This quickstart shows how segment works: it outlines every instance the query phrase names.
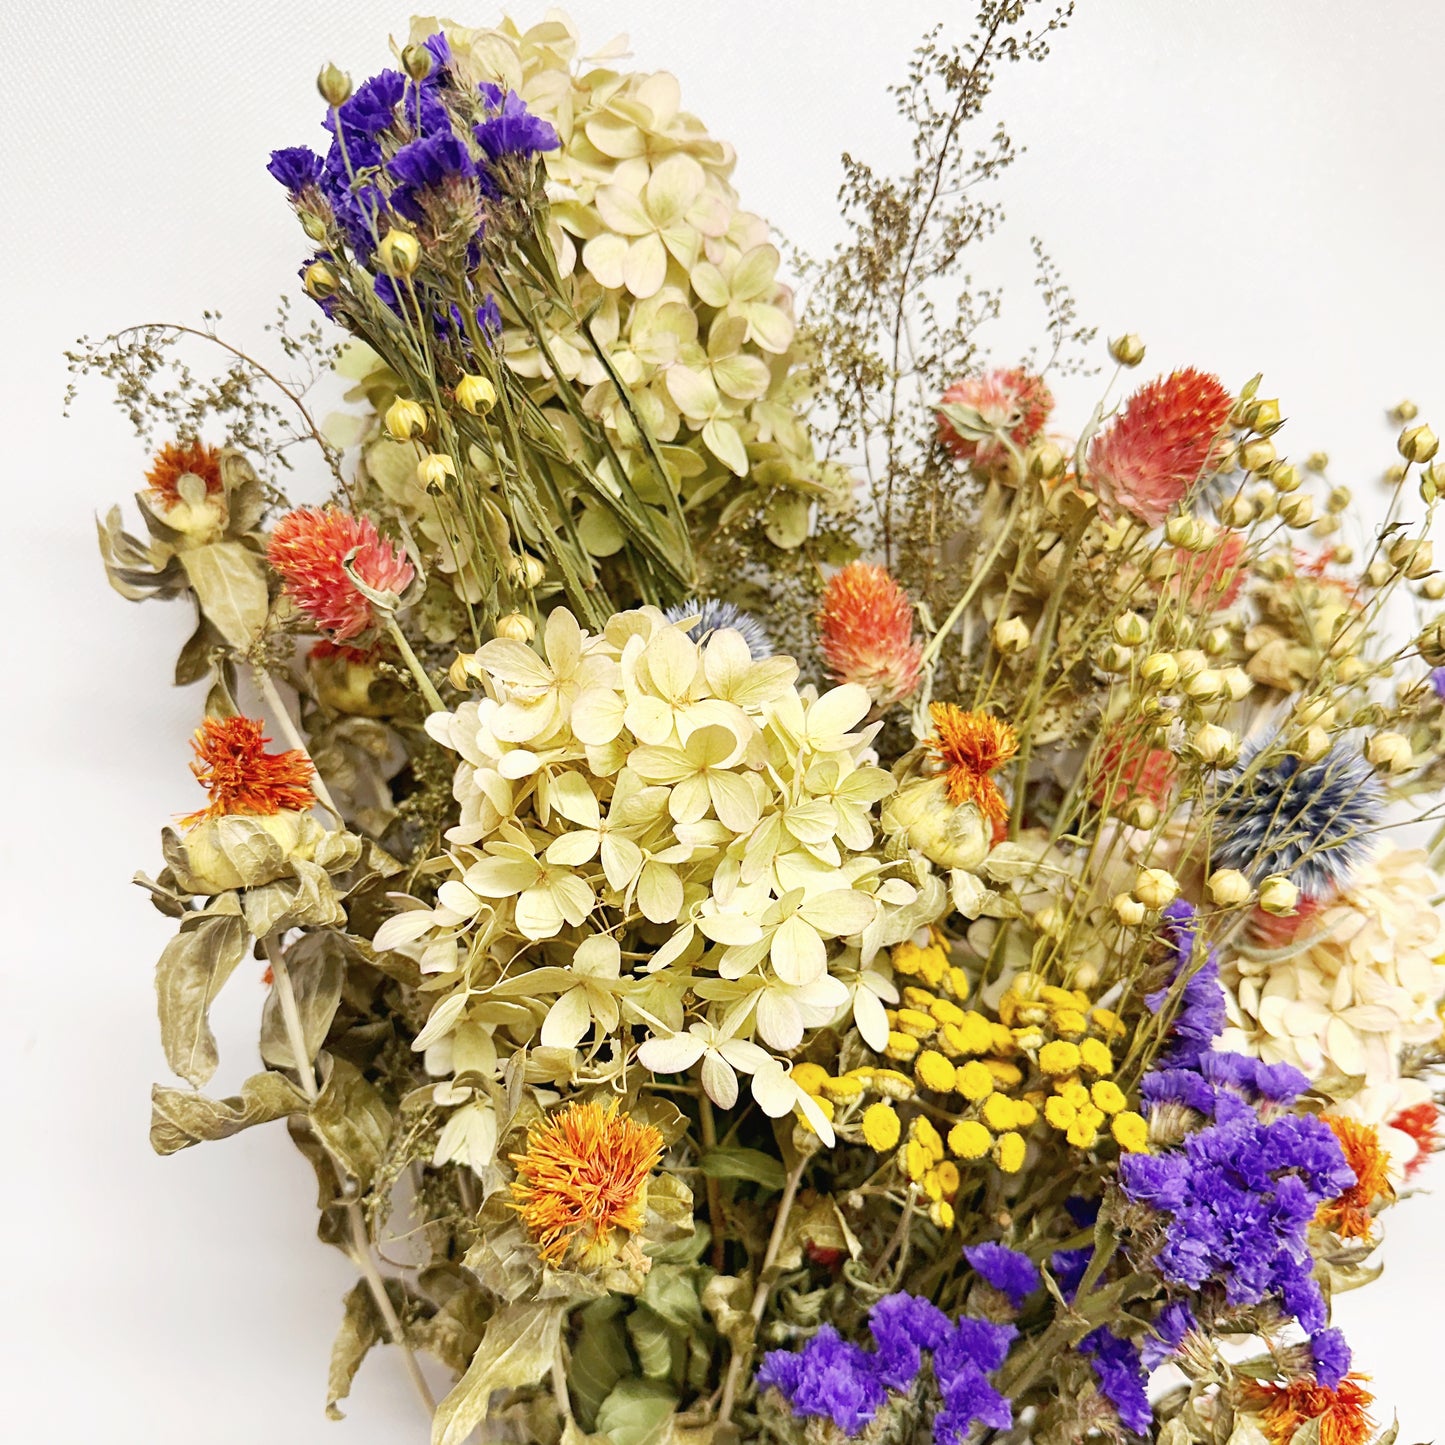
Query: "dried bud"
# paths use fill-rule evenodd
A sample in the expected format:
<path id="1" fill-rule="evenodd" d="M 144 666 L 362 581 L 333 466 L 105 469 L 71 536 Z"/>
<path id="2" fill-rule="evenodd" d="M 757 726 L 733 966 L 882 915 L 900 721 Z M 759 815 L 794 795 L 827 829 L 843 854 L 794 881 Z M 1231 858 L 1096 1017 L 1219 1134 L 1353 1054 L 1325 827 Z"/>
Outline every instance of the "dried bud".
<path id="1" fill-rule="evenodd" d="M 1257 433 L 1268 433 L 1278 428 L 1282 420 L 1278 399 L 1261 399 L 1252 404 L 1247 424 L 1251 430 Z"/>
<path id="2" fill-rule="evenodd" d="M 299 218 L 304 233 L 310 240 L 319 245 L 325 241 L 327 236 L 327 225 L 324 218 L 312 212 L 302 212 Z"/>
<path id="3" fill-rule="evenodd" d="M 1110 355 L 1119 365 L 1130 368 L 1138 366 L 1145 356 L 1145 345 L 1136 333 L 1129 333 L 1110 340 L 1109 347 Z"/>
<path id="4" fill-rule="evenodd" d="M 1149 629 L 1145 620 L 1136 613 L 1130 611 L 1121 614 L 1115 618 L 1112 628 L 1116 641 L 1125 646 L 1136 647 L 1142 644 L 1148 637 Z"/>
<path id="5" fill-rule="evenodd" d="M 1174 687 L 1179 677 L 1179 668 L 1173 656 L 1166 652 L 1155 652 L 1146 657 L 1140 669 L 1140 675 L 1146 683 L 1165 691 Z"/>
<path id="6" fill-rule="evenodd" d="M 1251 498 L 1241 495 L 1236 495 L 1221 500 L 1216 507 L 1216 513 L 1220 521 L 1226 526 L 1241 529 L 1249 526 L 1256 516 L 1256 505 Z"/>
<path id="7" fill-rule="evenodd" d="M 991 634 L 994 647 L 1002 654 L 1014 654 L 1022 651 L 1028 646 L 1031 639 L 1030 629 L 1022 620 L 1016 617 L 999 619 L 994 625 Z"/>
<path id="8" fill-rule="evenodd" d="M 1392 568 L 1384 559 L 1376 558 L 1367 567 L 1364 574 L 1364 579 L 1369 586 L 1376 588 L 1382 587 L 1389 581 L 1392 574 Z"/>
<path id="9" fill-rule="evenodd" d="M 1316 474 L 1324 473 L 1330 464 L 1328 454 L 1322 451 L 1317 451 L 1309 455 L 1305 461 L 1305 469 Z"/>
<path id="10" fill-rule="evenodd" d="M 1345 656 L 1338 659 L 1335 664 L 1335 676 L 1339 682 L 1348 685 L 1357 681 L 1366 673 L 1365 665 L 1358 656 Z"/>
<path id="11" fill-rule="evenodd" d="M 429 453 L 421 459 L 417 466 L 417 479 L 424 487 L 435 488 L 443 486 L 448 479 L 456 477 L 456 469 L 452 457 L 443 453 Z"/>
<path id="12" fill-rule="evenodd" d="M 1398 440 L 1397 448 L 1401 456 L 1409 462 L 1425 463 L 1432 460 L 1438 451 L 1439 443 L 1438 438 L 1428 425 L 1422 425 L 1403 430 Z"/>
<path id="13" fill-rule="evenodd" d="M 1214 669 L 1206 668 L 1188 676 L 1184 681 L 1182 689 L 1186 695 L 1196 702 L 1203 703 L 1215 701 L 1224 696 L 1227 689 L 1221 673 Z"/>
<path id="14" fill-rule="evenodd" d="M 1429 600 L 1440 600 L 1445 597 L 1445 574 L 1437 573 L 1425 579 L 1419 589 L 1420 595 Z"/>
<path id="15" fill-rule="evenodd" d="M 1145 868 L 1138 873 L 1133 890 L 1134 897 L 1147 908 L 1157 911 L 1164 908 L 1179 895 L 1180 884 L 1168 870 L 1156 868 Z"/>
<path id="16" fill-rule="evenodd" d="M 1306 728 L 1291 741 L 1290 750 L 1305 763 L 1315 762 L 1324 757 L 1329 751 L 1332 745 L 1332 739 L 1324 727 L 1314 725 Z"/>
<path id="17" fill-rule="evenodd" d="M 1160 812 L 1157 806 L 1146 798 L 1137 797 L 1130 800 L 1124 811 L 1125 821 L 1132 827 L 1144 830 L 1152 830 L 1159 821 Z"/>
<path id="18" fill-rule="evenodd" d="M 425 432 L 428 422 L 427 412 L 421 405 L 413 401 L 398 397 L 388 408 L 384 417 L 384 425 L 388 434 L 395 439 L 404 441 L 413 439 Z"/>
<path id="19" fill-rule="evenodd" d="M 475 661 L 476 654 L 459 653 L 448 668 L 448 680 L 452 687 L 460 691 L 467 690 L 475 674 L 474 669 L 477 665 Z"/>
<path id="20" fill-rule="evenodd" d="M 1180 515 L 1169 519 L 1164 528 L 1165 538 L 1171 545 L 1190 552 L 1204 551 L 1213 544 L 1216 535 L 1213 529 L 1200 519 L 1189 515 Z"/>
<path id="21" fill-rule="evenodd" d="M 1236 869 L 1224 868 L 1213 871 L 1206 882 L 1213 902 L 1219 907 L 1237 907 L 1249 901 L 1253 893 L 1252 887 L 1243 873 Z"/>
<path id="22" fill-rule="evenodd" d="M 1230 699 L 1235 702 L 1242 701 L 1252 693 L 1255 683 L 1244 668 L 1235 666 L 1224 670 L 1222 677 Z"/>
<path id="23" fill-rule="evenodd" d="M 1340 542 L 1333 545 L 1333 560 L 1340 565 L 1348 565 L 1354 561 L 1354 548 L 1347 543 Z"/>
<path id="24" fill-rule="evenodd" d="M 335 295 L 339 288 L 339 279 L 333 268 L 325 262 L 317 260 L 307 267 L 303 277 L 303 285 L 308 295 L 317 300 L 325 300 Z"/>
<path id="25" fill-rule="evenodd" d="M 1407 473 L 1406 467 L 1402 464 L 1397 463 L 1388 467 L 1382 475 L 1382 480 L 1386 485 L 1397 486 L 1403 482 Z"/>
<path id="26" fill-rule="evenodd" d="M 1133 655 L 1133 650 L 1116 643 L 1111 643 L 1103 649 L 1097 658 L 1097 664 L 1104 672 L 1117 675 L 1128 671 Z"/>
<path id="27" fill-rule="evenodd" d="M 1187 678 L 1208 668 L 1210 664 L 1207 656 L 1201 649 L 1182 649 L 1173 655 L 1179 669 L 1180 675 Z"/>
<path id="28" fill-rule="evenodd" d="M 1318 724 L 1326 727 L 1333 724 L 1337 717 L 1337 710 L 1335 705 L 1325 697 L 1313 697 L 1300 702 L 1293 712 L 1294 720 L 1303 726 Z"/>
<path id="29" fill-rule="evenodd" d="M 1221 626 L 1216 626 L 1207 631 L 1201 641 L 1204 652 L 1211 657 L 1218 657 L 1228 649 L 1231 635 L 1228 628 Z"/>
<path id="30" fill-rule="evenodd" d="M 1389 559 L 1411 580 L 1420 580 L 1433 570 L 1433 548 L 1429 541 L 1402 537 L 1396 539 L 1389 548 Z"/>
<path id="31" fill-rule="evenodd" d="M 521 613 L 513 612 L 499 618 L 495 627 L 495 633 L 497 637 L 528 643 L 535 638 L 535 627 L 531 619 Z"/>
<path id="32" fill-rule="evenodd" d="M 1224 727 L 1210 723 L 1198 727 L 1190 739 L 1190 748 L 1206 766 L 1225 767 L 1232 765 L 1238 758 L 1240 745 L 1234 734 Z"/>
<path id="33" fill-rule="evenodd" d="M 1445 462 L 1436 460 L 1422 472 L 1419 484 L 1420 496 L 1428 503 L 1433 503 L 1445 490 Z"/>
<path id="34" fill-rule="evenodd" d="M 1278 494 L 1287 494 L 1296 491 L 1302 483 L 1302 477 L 1298 468 L 1291 463 L 1285 462 L 1274 466 L 1269 473 L 1269 482 Z"/>
<path id="35" fill-rule="evenodd" d="M 1029 474 L 1037 480 L 1052 481 L 1063 475 L 1067 465 L 1067 459 L 1062 449 L 1054 443 L 1044 442 L 1031 453 L 1028 464 Z"/>
<path id="36" fill-rule="evenodd" d="M 469 374 L 463 376 L 456 386 L 455 394 L 458 404 L 469 413 L 475 415 L 486 415 L 497 402 L 497 394 L 495 388 L 489 379 L 481 375 Z"/>
<path id="37" fill-rule="evenodd" d="M 1364 749 L 1364 756 L 1374 767 L 1392 773 L 1402 773 L 1410 770 L 1414 760 L 1413 750 L 1408 739 L 1398 732 L 1385 731 L 1375 734 L 1367 740 Z"/>
<path id="38" fill-rule="evenodd" d="M 1329 492 L 1326 503 L 1326 510 L 1332 515 L 1338 515 L 1347 510 L 1352 500 L 1352 494 L 1349 488 L 1343 485 L 1335 485 Z"/>
<path id="39" fill-rule="evenodd" d="M 1418 415 L 1418 408 L 1414 402 L 1408 399 L 1403 399 L 1391 411 L 1389 415 L 1391 420 L 1398 425 L 1403 425 L 1415 419 Z"/>
<path id="40" fill-rule="evenodd" d="M 1291 527 L 1305 527 L 1314 519 L 1314 498 L 1306 493 L 1297 493 L 1280 499 L 1278 510 L 1280 517 Z"/>
<path id="41" fill-rule="evenodd" d="M 1254 437 L 1240 446 L 1238 456 L 1239 464 L 1242 469 L 1249 472 L 1262 472 L 1273 466 L 1277 456 L 1275 447 L 1269 439 L 1261 437 Z"/>
<path id="42" fill-rule="evenodd" d="M 1128 927 L 1136 927 L 1145 920 L 1145 906 L 1127 893 L 1118 893 L 1111 902 L 1112 909 L 1120 923 Z"/>
<path id="43" fill-rule="evenodd" d="M 378 260 L 385 271 L 394 276 L 408 277 L 413 274 L 419 261 L 420 247 L 416 237 L 404 231 L 392 229 L 382 238 L 377 248 Z"/>
<path id="44" fill-rule="evenodd" d="M 332 63 L 327 63 L 320 71 L 317 78 L 317 87 L 321 96 L 331 108 L 336 109 L 348 100 L 352 92 L 351 78 Z"/>
<path id="45" fill-rule="evenodd" d="M 1258 906 L 1266 912 L 1276 916 L 1286 916 L 1295 913 L 1299 900 L 1299 890 L 1287 876 L 1276 874 L 1267 877 L 1261 882 L 1258 893 Z"/>
<path id="46" fill-rule="evenodd" d="M 424 45 L 410 44 L 403 49 L 401 55 L 402 67 L 413 82 L 420 84 L 430 74 L 433 67 L 433 57 Z"/>

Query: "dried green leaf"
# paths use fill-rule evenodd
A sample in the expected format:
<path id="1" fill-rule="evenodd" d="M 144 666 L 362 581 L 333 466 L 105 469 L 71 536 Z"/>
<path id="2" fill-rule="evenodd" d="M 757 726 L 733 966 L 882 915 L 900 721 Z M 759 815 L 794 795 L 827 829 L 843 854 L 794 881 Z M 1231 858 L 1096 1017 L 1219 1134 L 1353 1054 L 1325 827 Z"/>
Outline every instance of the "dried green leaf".
<path id="1" fill-rule="evenodd" d="M 721 1180 L 741 1180 L 756 1183 L 774 1191 L 781 1191 L 786 1181 L 786 1174 L 779 1160 L 773 1156 L 758 1150 L 745 1148 L 714 1148 L 703 1152 L 700 1162 L 703 1173 L 709 1178 Z"/>
<path id="2" fill-rule="evenodd" d="M 538 1383 L 546 1377 L 555 1360 L 565 1306 L 560 1300 L 543 1303 L 525 1302 L 507 1305 L 491 1318 L 477 1352 L 460 1381 L 438 1405 L 432 1426 L 431 1445 L 462 1445 L 472 1430 L 486 1418 L 494 1391 Z"/>
<path id="3" fill-rule="evenodd" d="M 677 1405 L 677 1397 L 672 1389 L 654 1381 L 630 1378 L 619 1382 L 599 1409 L 597 1421 L 598 1429 L 609 1437 L 613 1445 L 653 1445 L 665 1438 L 670 1419 Z"/>
<path id="4" fill-rule="evenodd" d="M 358 1281 L 343 1299 L 344 1315 L 333 1344 L 328 1373 L 326 1413 L 331 1420 L 343 1420 L 344 1414 L 337 1406 L 339 1401 L 347 1397 L 359 1367 L 370 1349 L 384 1338 L 384 1325 L 369 1288 L 364 1281 Z"/>
<path id="5" fill-rule="evenodd" d="M 156 1085 L 152 1090 L 151 1145 L 159 1155 L 169 1155 L 199 1142 L 226 1138 L 250 1127 L 305 1110 L 307 1101 L 299 1089 L 281 1074 L 269 1071 L 252 1076 L 243 1083 L 240 1094 L 215 1101 L 198 1093 Z"/>
<path id="6" fill-rule="evenodd" d="M 627 1331 L 645 1376 L 653 1380 L 667 1380 L 673 1373 L 673 1333 L 666 1321 L 646 1306 L 640 1306 L 627 1316 Z"/>
<path id="7" fill-rule="evenodd" d="M 269 605 L 264 558 L 239 542 L 224 541 L 184 551 L 180 557 L 202 613 L 225 641 L 238 650 L 249 650 L 266 621 Z"/>
<path id="8" fill-rule="evenodd" d="M 189 916 L 176 936 L 168 942 L 157 964 L 155 983 L 163 1047 L 171 1070 L 197 1088 L 209 1081 L 219 1064 L 217 1045 L 208 1020 L 209 1006 L 245 954 L 247 934 L 243 921 L 237 915 L 209 913 Z"/>
<path id="9" fill-rule="evenodd" d="M 313 1062 L 326 1037 L 342 996 L 348 950 L 343 936 L 329 929 L 303 935 L 285 954 L 307 1050 L 306 1064 Z M 274 990 L 268 996 L 263 1009 L 260 1042 L 261 1057 L 274 1068 L 289 1069 L 296 1067 L 277 995 Z"/>
<path id="10" fill-rule="evenodd" d="M 570 1398 L 581 1422 L 589 1430 L 594 1427 L 598 1410 L 617 1382 L 633 1368 L 619 1316 L 626 1305 L 620 1297 L 610 1295 L 590 1303 L 577 1313 L 578 1333 L 570 1353 L 568 1384 Z"/>
<path id="11" fill-rule="evenodd" d="M 484 1291 L 476 1289 L 460 1289 L 448 1299 L 432 1317 L 416 1321 L 408 1330 L 408 1337 L 413 1345 L 430 1353 L 459 1375 L 465 1371 L 480 1345 L 486 1325 L 493 1311 L 491 1302 Z"/>
<path id="12" fill-rule="evenodd" d="M 323 1077 L 323 1087 L 310 1112 L 311 1122 L 338 1164 L 364 1189 L 369 1185 L 384 1154 L 392 1132 L 393 1122 L 391 1112 L 378 1091 L 366 1079 L 357 1067 L 344 1058 L 322 1052 L 318 1059 Z"/>

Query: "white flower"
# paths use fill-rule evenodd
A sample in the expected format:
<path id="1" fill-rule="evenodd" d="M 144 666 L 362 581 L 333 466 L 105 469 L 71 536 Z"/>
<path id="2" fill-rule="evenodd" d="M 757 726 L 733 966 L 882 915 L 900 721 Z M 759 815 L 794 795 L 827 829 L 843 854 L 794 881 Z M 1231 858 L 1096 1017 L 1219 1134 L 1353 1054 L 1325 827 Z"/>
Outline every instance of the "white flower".
<path id="1" fill-rule="evenodd" d="M 736 1103 L 739 1090 L 737 1072 L 752 1074 L 775 1060 L 757 1044 L 735 1037 L 733 1032 L 706 1021 L 692 1023 L 686 1032 L 646 1040 L 638 1049 L 638 1061 L 653 1074 L 672 1074 L 685 1072 L 701 1060 L 701 1080 L 708 1097 L 721 1108 L 730 1109 Z M 735 1030 L 742 1022 L 739 1017 L 730 1027 Z"/>

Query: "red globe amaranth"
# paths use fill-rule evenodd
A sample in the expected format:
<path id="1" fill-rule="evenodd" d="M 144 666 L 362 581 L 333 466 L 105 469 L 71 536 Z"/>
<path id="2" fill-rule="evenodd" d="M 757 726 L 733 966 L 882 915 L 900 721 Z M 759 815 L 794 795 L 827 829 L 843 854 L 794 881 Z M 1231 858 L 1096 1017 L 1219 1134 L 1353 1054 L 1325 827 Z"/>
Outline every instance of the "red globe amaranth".
<path id="1" fill-rule="evenodd" d="M 1109 741 L 1098 756 L 1091 798 L 1095 805 L 1119 808 L 1134 799 L 1143 799 L 1162 809 L 1172 792 L 1178 764 L 1171 753 L 1163 749 L 1151 748 L 1145 740 L 1137 737 L 1126 737 Z"/>
<path id="2" fill-rule="evenodd" d="M 1329 899 L 1314 899 L 1307 896 L 1301 896 L 1293 913 L 1286 915 L 1275 915 L 1257 907 L 1252 912 L 1249 923 L 1249 930 L 1252 940 L 1261 946 L 1270 949 L 1287 947 L 1305 933 L 1313 930 L 1318 917 L 1333 900 Z"/>
<path id="3" fill-rule="evenodd" d="M 207 496 L 220 493 L 223 488 L 219 462 L 220 452 L 197 439 L 185 443 L 177 442 L 167 443 L 153 456 L 150 468 L 145 475 L 147 487 L 168 510 L 180 500 L 178 486 L 181 478 L 189 473 L 203 480 Z"/>
<path id="4" fill-rule="evenodd" d="M 332 642 L 343 643 L 368 631 L 376 622 L 374 606 L 357 588 L 346 570 L 346 562 L 366 586 L 378 592 L 403 593 L 415 575 L 412 565 L 400 551 L 382 537 L 368 517 L 357 517 L 333 506 L 322 510 L 306 508 L 289 512 L 278 521 L 268 545 L 268 560 L 284 580 L 286 594 Z"/>
<path id="5" fill-rule="evenodd" d="M 831 675 L 837 682 L 862 684 L 878 706 L 887 706 L 909 696 L 917 688 L 923 648 L 913 641 L 913 610 L 908 598 L 886 569 L 859 561 L 847 564 L 827 581 L 818 615 L 819 643 Z"/>
<path id="6" fill-rule="evenodd" d="M 1418 1151 L 1405 1167 L 1405 1178 L 1411 1179 L 1421 1170 L 1440 1144 L 1440 1109 L 1434 1102 L 1428 1100 L 1399 1112 L 1388 1121 L 1391 1128 L 1406 1134 L 1415 1141 Z"/>
<path id="7" fill-rule="evenodd" d="M 1052 393 L 1042 378 L 1021 369 L 994 370 L 980 377 L 963 379 L 950 385 L 939 400 L 943 403 L 967 406 L 977 411 L 986 423 L 1004 430 L 1016 447 L 1024 450 L 1040 437 L 1055 404 Z M 1008 452 L 998 439 L 977 441 L 961 436 L 942 412 L 938 417 L 938 436 L 943 445 L 957 457 L 987 469 L 1003 464 Z"/>
<path id="8" fill-rule="evenodd" d="M 234 814 L 269 816 L 284 811 L 304 811 L 313 807 L 312 766 L 305 754 L 297 749 L 271 754 L 264 749 L 270 739 L 263 735 L 264 722 L 238 715 L 230 718 L 207 717 L 194 736 L 192 744 L 196 757 L 190 769 L 211 796 L 207 807 L 183 819 L 188 826 L 205 819 Z"/>
<path id="9" fill-rule="evenodd" d="M 1217 458 L 1234 399 L 1216 376 L 1188 368 L 1146 384 L 1130 398 L 1119 415 L 1091 443 L 1088 459 L 1089 479 L 1107 501 L 1151 526 L 1159 525 Z"/>

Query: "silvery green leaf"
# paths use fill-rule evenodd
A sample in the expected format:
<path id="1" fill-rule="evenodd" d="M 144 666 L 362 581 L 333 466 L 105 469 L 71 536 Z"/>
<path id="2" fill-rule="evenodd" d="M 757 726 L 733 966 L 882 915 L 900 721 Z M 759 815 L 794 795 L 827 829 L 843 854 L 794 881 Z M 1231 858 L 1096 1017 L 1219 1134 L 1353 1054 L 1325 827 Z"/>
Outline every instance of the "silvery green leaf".
<path id="1" fill-rule="evenodd" d="M 359 1367 L 370 1349 L 384 1338 L 384 1326 L 369 1288 L 364 1281 L 358 1281 L 343 1299 L 344 1316 L 333 1343 L 328 1373 L 326 1413 L 331 1420 L 342 1420 L 345 1414 L 337 1407 L 339 1401 L 347 1397 Z"/>
<path id="2" fill-rule="evenodd" d="M 157 965 L 155 983 L 163 1046 L 172 1071 L 198 1088 L 210 1079 L 218 1064 L 218 1050 L 208 1019 L 209 1006 L 246 952 L 247 933 L 243 921 L 235 915 L 191 915 L 164 949 Z"/>
<path id="3" fill-rule="evenodd" d="M 504 1302 L 511 1303 L 536 1293 L 541 1277 L 541 1268 L 537 1252 L 509 1199 L 500 1193 L 489 1199 L 478 1214 L 476 1240 L 464 1257 L 464 1266 L 474 1273 L 481 1284 Z"/>
<path id="4" fill-rule="evenodd" d="M 323 1053 L 318 1057 L 324 1085 L 310 1112 L 311 1122 L 335 1160 L 363 1189 L 368 1186 L 384 1154 L 392 1132 L 393 1118 L 386 1103 L 357 1067 L 344 1058 Z"/>
<path id="5" fill-rule="evenodd" d="M 203 614 L 227 643 L 242 652 L 249 648 L 266 621 L 269 605 L 264 559 L 239 542 L 223 541 L 185 551 L 179 556 Z"/>
<path id="6" fill-rule="evenodd" d="M 505 1306 L 491 1318 L 476 1354 L 462 1377 L 438 1406 L 432 1424 L 431 1445 L 462 1445 L 474 1429 L 486 1418 L 493 1393 L 499 1390 L 537 1384 L 547 1377 L 555 1362 L 565 1305 L 561 1300 L 542 1303 L 521 1302 Z"/>
<path id="7" fill-rule="evenodd" d="M 306 1110 L 305 1096 L 286 1076 L 268 1070 L 244 1081 L 240 1094 L 216 1101 L 198 1093 L 153 1085 L 150 1141 L 157 1154 L 168 1155 L 199 1142 L 226 1138 L 249 1127 Z"/>
<path id="8" fill-rule="evenodd" d="M 340 1002 L 345 975 L 347 947 L 342 936 L 329 929 L 303 935 L 285 954 L 307 1050 L 306 1064 L 313 1062 L 325 1039 Z M 267 997 L 262 1016 L 260 1050 L 262 1058 L 276 1069 L 296 1068 L 277 995 L 274 990 Z"/>

